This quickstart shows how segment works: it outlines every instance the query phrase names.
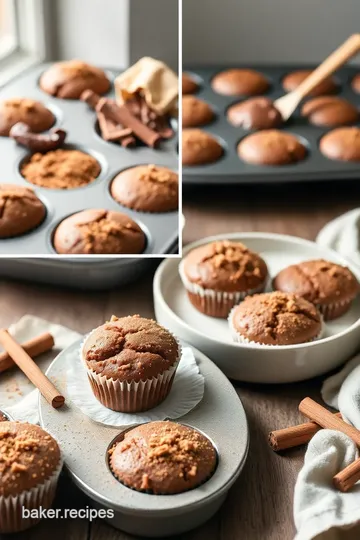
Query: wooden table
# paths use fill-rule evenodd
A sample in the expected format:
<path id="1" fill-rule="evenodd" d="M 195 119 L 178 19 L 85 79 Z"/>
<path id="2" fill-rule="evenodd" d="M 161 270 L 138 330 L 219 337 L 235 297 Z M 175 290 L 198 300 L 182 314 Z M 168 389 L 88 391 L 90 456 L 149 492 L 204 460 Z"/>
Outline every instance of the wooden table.
<path id="1" fill-rule="evenodd" d="M 304 449 L 297 449 L 281 456 L 275 454 L 267 447 L 267 434 L 270 429 L 284 427 L 301 421 L 296 407 L 303 397 L 309 395 L 319 400 L 320 379 L 304 383 L 270 386 L 235 383 L 236 389 L 245 407 L 251 432 L 249 457 L 244 470 L 220 512 L 208 523 L 199 529 L 181 537 L 191 540 L 289 540 L 294 536 L 292 512 L 293 489 L 297 474 L 302 464 Z M 360 183 L 347 183 L 269 187 L 258 186 L 242 188 L 218 187 L 184 190 L 184 213 L 186 217 L 184 243 L 212 234 L 241 231 L 260 231 L 286 233 L 312 239 L 326 222 L 349 209 L 360 206 Z M 86 293 L 0 281 L 0 326 L 7 326 L 28 312 L 68 326 L 80 332 L 85 332 L 100 324 L 113 313 L 120 315 L 139 313 L 145 316 L 153 316 L 152 297 L 152 275 L 148 275 L 139 282 L 128 287 L 107 293 Z M 83 520 L 44 521 L 31 531 L 12 537 L 16 539 L 44 539 L 88 540 L 92 539 L 123 540 L 131 537 L 112 528 L 99 520 L 90 524 Z M 65 508 L 83 508 L 89 503 L 66 476 L 61 482 L 56 505 Z"/>

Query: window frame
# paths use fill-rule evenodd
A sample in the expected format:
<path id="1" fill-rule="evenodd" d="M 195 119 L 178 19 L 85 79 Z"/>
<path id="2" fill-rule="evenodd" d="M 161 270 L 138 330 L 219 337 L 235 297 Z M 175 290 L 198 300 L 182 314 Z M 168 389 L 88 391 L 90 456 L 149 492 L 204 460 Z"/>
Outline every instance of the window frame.
<path id="1" fill-rule="evenodd" d="M 15 44 L 4 56 L 0 58 L 0 87 L 8 81 L 30 67 L 37 64 L 45 59 L 47 51 L 46 17 L 45 4 L 45 0 L 11 0 L 14 8 Z"/>

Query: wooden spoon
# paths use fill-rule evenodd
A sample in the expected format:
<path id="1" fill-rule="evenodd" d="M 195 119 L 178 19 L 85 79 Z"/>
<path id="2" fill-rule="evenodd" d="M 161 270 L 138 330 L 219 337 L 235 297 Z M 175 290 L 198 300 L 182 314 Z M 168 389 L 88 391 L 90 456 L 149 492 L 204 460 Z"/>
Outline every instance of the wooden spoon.
<path id="1" fill-rule="evenodd" d="M 353 34 L 308 76 L 295 90 L 276 100 L 273 104 L 281 114 L 284 121 L 288 120 L 303 98 L 309 94 L 315 87 L 345 63 L 352 57 L 358 53 L 360 49 L 360 34 Z"/>

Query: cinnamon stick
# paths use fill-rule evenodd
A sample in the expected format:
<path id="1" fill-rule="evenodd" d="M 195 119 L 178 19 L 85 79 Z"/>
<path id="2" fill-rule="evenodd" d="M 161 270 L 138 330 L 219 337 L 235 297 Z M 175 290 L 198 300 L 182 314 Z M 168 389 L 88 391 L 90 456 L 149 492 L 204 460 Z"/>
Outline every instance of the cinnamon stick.
<path id="1" fill-rule="evenodd" d="M 315 422 L 322 427 L 339 431 L 347 435 L 360 447 L 360 433 L 356 428 L 345 422 L 340 418 L 329 411 L 308 397 L 301 401 L 299 407 L 299 411 L 314 422 Z"/>
<path id="2" fill-rule="evenodd" d="M 322 427 L 313 421 L 301 424 L 270 432 L 268 438 L 269 446 L 275 451 L 281 451 L 308 443 L 311 439 Z M 341 418 L 341 413 L 336 413 L 333 415 Z"/>
<path id="3" fill-rule="evenodd" d="M 354 484 L 360 480 L 360 457 L 352 463 L 333 477 L 333 482 L 336 488 L 345 493 L 351 489 L 354 485 Z"/>
<path id="4" fill-rule="evenodd" d="M 28 378 L 39 390 L 45 399 L 55 408 L 59 408 L 64 404 L 65 400 L 64 396 L 62 396 L 51 382 L 35 363 L 27 353 L 15 340 L 8 332 L 6 329 L 0 329 L 0 342 L 9 355 Z"/>
<path id="5" fill-rule="evenodd" d="M 54 340 L 53 336 L 49 333 L 44 333 L 40 335 L 25 342 L 21 346 L 27 353 L 31 358 L 35 358 L 40 355 L 50 350 L 54 347 Z M 0 373 L 1 373 L 15 366 L 16 365 L 11 358 L 7 352 L 2 352 L 0 355 Z"/>

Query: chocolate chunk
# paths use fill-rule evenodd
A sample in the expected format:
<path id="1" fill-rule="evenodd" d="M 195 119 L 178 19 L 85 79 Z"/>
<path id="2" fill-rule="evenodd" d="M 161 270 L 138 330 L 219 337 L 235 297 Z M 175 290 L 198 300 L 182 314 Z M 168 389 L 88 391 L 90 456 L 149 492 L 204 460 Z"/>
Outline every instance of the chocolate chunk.
<path id="1" fill-rule="evenodd" d="M 59 129 L 55 129 L 46 134 L 40 134 L 31 132 L 29 127 L 27 124 L 19 122 L 12 127 L 9 135 L 19 144 L 26 147 L 32 151 L 37 152 L 45 152 L 57 149 L 62 146 L 66 138 L 67 133 L 63 130 Z"/>

